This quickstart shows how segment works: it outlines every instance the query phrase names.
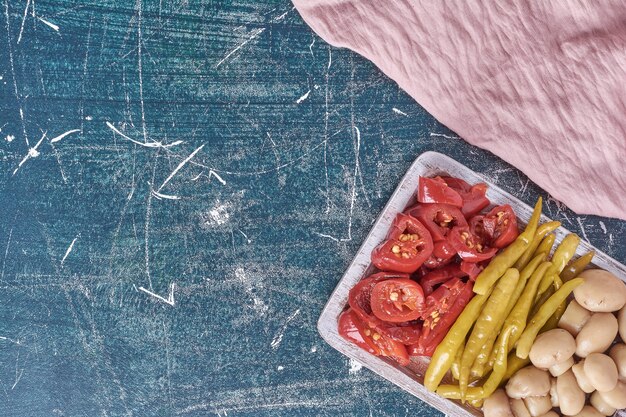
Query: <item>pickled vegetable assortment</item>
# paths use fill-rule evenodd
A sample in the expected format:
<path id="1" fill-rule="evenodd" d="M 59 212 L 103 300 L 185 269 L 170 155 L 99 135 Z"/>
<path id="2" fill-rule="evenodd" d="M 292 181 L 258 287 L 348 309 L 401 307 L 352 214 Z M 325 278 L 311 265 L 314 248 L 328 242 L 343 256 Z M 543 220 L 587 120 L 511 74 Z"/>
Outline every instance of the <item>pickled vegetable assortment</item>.
<path id="1" fill-rule="evenodd" d="M 374 355 L 389 357 L 401 365 L 410 364 L 410 356 L 431 356 L 423 386 L 443 397 L 482 407 L 485 416 L 609 416 L 626 404 L 626 284 L 608 271 L 590 268 L 593 251 L 574 259 L 581 238 L 571 233 L 555 245 L 558 220 L 540 224 L 542 200 L 538 200 L 528 222 L 520 233 L 515 213 L 509 205 L 490 206 L 486 184 L 471 185 L 461 179 L 445 177 L 420 178 L 415 204 L 396 216 L 387 238 L 372 251 L 372 264 L 379 270 L 357 284 L 349 293 L 349 307 L 339 318 L 339 333 L 346 339 Z M 447 376 L 452 376 L 452 383 L 441 384 Z"/>

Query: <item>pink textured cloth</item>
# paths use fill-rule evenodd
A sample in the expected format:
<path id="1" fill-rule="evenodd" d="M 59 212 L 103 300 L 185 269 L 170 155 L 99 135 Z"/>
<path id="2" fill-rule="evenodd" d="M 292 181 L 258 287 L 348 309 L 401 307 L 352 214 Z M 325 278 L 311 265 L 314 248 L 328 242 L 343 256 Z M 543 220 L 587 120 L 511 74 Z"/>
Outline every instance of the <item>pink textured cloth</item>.
<path id="1" fill-rule="evenodd" d="M 293 0 L 294 5 L 311 28 L 330 44 L 350 48 L 373 62 L 439 120 L 469 142 L 494 153 L 520 169 L 539 185 L 580 214 L 595 214 L 626 219 L 626 171 L 623 167 L 626 159 L 626 3 L 622 0 L 498 0 L 458 0 L 454 1 L 410 0 Z"/>

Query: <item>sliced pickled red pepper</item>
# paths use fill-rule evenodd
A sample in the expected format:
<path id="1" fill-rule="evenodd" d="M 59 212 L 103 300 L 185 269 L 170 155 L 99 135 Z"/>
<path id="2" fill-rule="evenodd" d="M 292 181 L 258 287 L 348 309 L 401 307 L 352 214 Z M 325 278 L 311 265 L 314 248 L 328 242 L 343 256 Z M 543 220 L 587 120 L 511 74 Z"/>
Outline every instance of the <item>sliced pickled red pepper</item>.
<path id="1" fill-rule="evenodd" d="M 417 197 L 418 202 L 423 203 L 430 203 L 449 204 L 461 208 L 463 205 L 463 200 L 460 194 L 452 188 L 440 177 L 431 178 L 419 176 L 419 181 Z"/>
<path id="2" fill-rule="evenodd" d="M 430 295 L 434 291 L 434 287 L 440 284 L 447 282 L 453 278 L 462 278 L 468 274 L 462 270 L 459 265 L 453 264 L 455 265 L 447 265 L 435 270 L 429 272 L 418 280 L 426 296 Z"/>
<path id="3" fill-rule="evenodd" d="M 340 335 L 363 349 L 375 355 L 380 354 L 380 350 L 369 336 L 371 336 L 371 330 L 369 335 L 366 333 L 369 331 L 352 309 L 348 309 L 339 316 L 338 325 L 338 330 Z"/>
<path id="4" fill-rule="evenodd" d="M 559 221 L 551 221 L 542 224 L 538 226 L 536 233 L 531 243 L 522 256 L 515 264 L 514 267 L 520 270 L 525 267 L 528 262 L 533 258 L 534 258 L 534 254 L 541 242 L 547 234 L 553 231 L 562 225 Z"/>
<path id="5" fill-rule="evenodd" d="M 459 384 L 461 390 L 462 398 L 467 388 L 469 381 L 471 367 L 475 360 L 482 346 L 492 333 L 499 331 L 496 327 L 499 320 L 505 314 L 508 302 L 519 281 L 519 272 L 513 268 L 509 268 L 500 279 L 494 289 L 477 320 L 470 336 L 465 346 L 462 357 Z"/>
<path id="6" fill-rule="evenodd" d="M 430 234 L 423 224 L 415 218 L 407 214 L 399 213 L 394 220 L 392 227 L 385 241 L 373 250 L 372 255 L 372 263 L 378 268 L 384 271 L 389 271 L 411 273 L 416 271 L 432 253 L 433 249 L 433 242 Z"/>
<path id="7" fill-rule="evenodd" d="M 406 344 L 411 344 L 417 342 L 421 333 L 421 325 L 412 322 L 402 323 L 388 323 L 376 317 L 372 310 L 372 292 L 375 286 L 381 282 L 395 279 L 408 280 L 410 275 L 401 273 L 379 272 L 368 277 L 362 280 L 353 287 L 349 292 L 348 303 L 353 311 L 368 327 L 376 329 L 379 333 L 386 336 L 395 341 Z"/>
<path id="8" fill-rule="evenodd" d="M 486 196 L 487 186 L 485 183 L 480 183 L 472 185 L 469 184 L 463 180 L 458 178 L 443 176 L 445 177 L 441 177 L 449 187 L 457 191 L 463 199 L 463 205 L 460 210 L 467 220 L 468 219 L 474 216 L 489 205 L 490 203 Z"/>
<path id="9" fill-rule="evenodd" d="M 540 197 L 536 204 L 532 215 L 523 233 L 518 236 L 515 241 L 508 246 L 499 254 L 494 257 L 483 271 L 478 276 L 474 285 L 474 292 L 478 294 L 485 294 L 502 275 L 519 259 L 530 244 L 536 232 L 540 220 L 542 205 L 542 198 Z"/>
<path id="10" fill-rule="evenodd" d="M 586 253 L 575 260 L 571 261 L 565 268 L 562 272 L 560 276 L 563 282 L 566 282 L 578 276 L 590 263 L 595 255 L 595 251 L 592 250 Z"/>
<path id="11" fill-rule="evenodd" d="M 409 208 L 405 212 L 421 221 L 431 234 L 433 242 L 445 240 L 450 230 L 456 226 L 467 226 L 468 224 L 460 210 L 456 207 L 444 204 L 419 204 Z"/>
<path id="12" fill-rule="evenodd" d="M 471 233 L 468 227 L 453 227 L 448 236 L 448 240 L 452 245 L 461 259 L 468 262 L 481 262 L 490 259 L 494 256 L 498 249 L 496 248 L 487 247 L 485 242 L 479 237 Z"/>
<path id="13" fill-rule="evenodd" d="M 429 391 L 434 392 L 441 381 L 450 368 L 455 359 L 456 353 L 465 340 L 467 334 L 480 314 L 483 306 L 489 297 L 491 290 L 490 288 L 486 293 L 477 295 L 472 298 L 435 350 L 424 377 L 424 385 Z"/>
<path id="14" fill-rule="evenodd" d="M 443 284 L 427 297 L 426 302 L 426 309 L 422 317 L 424 321 L 423 326 L 422 334 L 417 344 L 408 348 L 411 355 L 424 356 L 431 356 L 437 346 L 445 336 L 449 329 L 462 312 L 464 308 L 473 296 L 472 283 L 465 283 L 458 278 L 454 278 Z"/>
<path id="15" fill-rule="evenodd" d="M 573 290 L 585 281 L 581 278 L 575 278 L 562 285 L 560 289 L 555 292 L 539 309 L 529 322 L 518 341 L 516 351 L 516 355 L 522 359 L 527 358 L 531 347 L 537 335 L 541 329 L 555 312 L 563 301 L 567 300 L 566 299 Z"/>
<path id="16" fill-rule="evenodd" d="M 372 313 L 378 318 L 386 322 L 397 323 L 407 322 L 418 319 L 421 315 L 425 307 L 423 290 L 419 284 L 410 279 L 393 278 L 379 282 L 372 288 L 370 302 Z"/>
<path id="17" fill-rule="evenodd" d="M 507 204 L 494 207 L 491 211 L 484 215 L 482 222 L 483 230 L 490 238 L 490 246 L 497 248 L 503 248 L 509 245 L 519 234 L 516 216 L 510 205 Z"/>

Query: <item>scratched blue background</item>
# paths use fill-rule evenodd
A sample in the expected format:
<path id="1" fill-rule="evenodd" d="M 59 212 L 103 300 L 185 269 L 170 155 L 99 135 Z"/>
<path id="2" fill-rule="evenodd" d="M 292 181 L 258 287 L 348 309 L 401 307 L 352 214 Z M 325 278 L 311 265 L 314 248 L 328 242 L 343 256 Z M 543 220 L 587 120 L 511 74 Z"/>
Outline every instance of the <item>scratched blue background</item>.
<path id="1" fill-rule="evenodd" d="M 314 325 L 325 302 L 404 171 L 423 150 L 441 150 L 474 169 L 490 173 L 498 184 L 531 203 L 540 192 L 525 176 L 488 153 L 467 144 L 437 122 L 370 63 L 349 51 L 331 48 L 310 31 L 288 1 L 106 0 L 1 0 L 0 25 L 0 416 L 226 416 L 437 415 L 436 411 L 334 351 L 319 338 Z M 624 261 L 624 222 L 578 216 L 549 199 L 546 212 L 619 260 Z"/>

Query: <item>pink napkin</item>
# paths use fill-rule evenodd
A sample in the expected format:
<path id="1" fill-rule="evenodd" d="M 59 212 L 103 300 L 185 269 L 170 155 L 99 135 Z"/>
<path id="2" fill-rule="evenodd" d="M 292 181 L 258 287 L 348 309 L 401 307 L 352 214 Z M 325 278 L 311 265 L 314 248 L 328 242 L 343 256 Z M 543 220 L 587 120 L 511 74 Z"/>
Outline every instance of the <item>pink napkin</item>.
<path id="1" fill-rule="evenodd" d="M 430 1 L 424 0 L 293 0 L 294 5 L 311 28 L 330 44 L 349 48 L 369 59 L 420 103 L 427 111 L 470 143 L 490 151 L 520 169 L 536 183 L 580 214 L 595 214 L 626 219 L 626 38 L 626 8 L 624 0 L 561 0 L 555 1 L 485 0 Z"/>

